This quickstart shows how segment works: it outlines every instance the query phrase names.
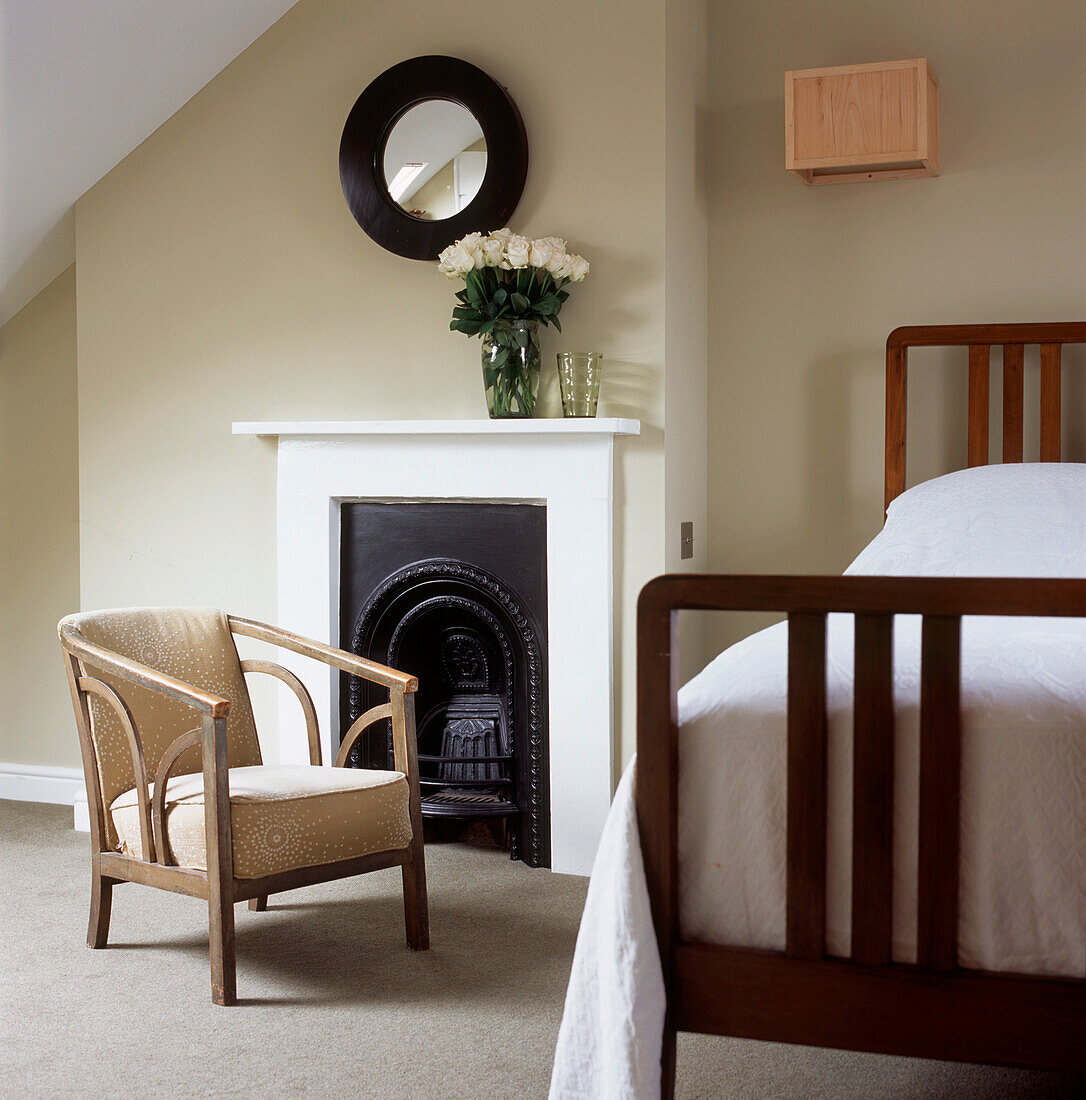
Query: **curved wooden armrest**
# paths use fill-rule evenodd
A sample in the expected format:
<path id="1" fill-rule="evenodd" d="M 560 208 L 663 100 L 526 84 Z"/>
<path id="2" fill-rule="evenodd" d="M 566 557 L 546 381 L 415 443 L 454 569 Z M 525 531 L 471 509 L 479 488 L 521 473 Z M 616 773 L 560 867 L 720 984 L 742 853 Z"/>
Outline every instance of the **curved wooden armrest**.
<path id="1" fill-rule="evenodd" d="M 156 858 L 156 853 L 152 823 L 145 758 L 143 748 L 132 713 L 123 699 L 111 686 L 93 677 L 82 675 L 75 679 L 76 688 L 81 692 L 95 695 L 103 699 L 115 712 L 126 735 L 132 757 L 142 844 L 145 859 L 153 863 Z"/>
<path id="2" fill-rule="evenodd" d="M 134 660 L 114 653 L 84 639 L 72 625 L 62 621 L 58 631 L 63 648 L 85 664 L 110 673 L 124 680 L 189 705 L 200 712 L 215 718 L 225 718 L 230 710 L 228 701 Z"/>
<path id="3" fill-rule="evenodd" d="M 343 739 L 335 763 L 335 767 L 344 767 L 351 750 L 364 731 L 375 722 L 384 718 L 391 718 L 393 714 L 391 702 L 370 708 L 356 719 Z"/>
<path id="4" fill-rule="evenodd" d="M 176 865 L 169 848 L 165 826 L 165 796 L 170 773 L 182 754 L 192 748 L 201 746 L 202 736 L 202 729 L 198 727 L 175 739 L 166 750 L 161 760 L 155 779 L 152 800 L 152 817 L 157 844 L 158 862 L 167 865 Z"/>
<path id="5" fill-rule="evenodd" d="M 301 680 L 292 672 L 273 662 L 254 659 L 241 660 L 241 669 L 243 673 L 256 672 L 270 675 L 284 682 L 294 693 L 300 702 L 306 723 L 311 765 L 322 766 L 322 758 L 318 720 L 312 698 Z"/>
<path id="6" fill-rule="evenodd" d="M 319 642 L 299 636 L 269 625 L 233 616 L 228 616 L 229 627 L 236 634 L 271 643 L 319 661 L 393 690 L 408 693 L 417 692 L 418 682 L 416 677 Z"/>

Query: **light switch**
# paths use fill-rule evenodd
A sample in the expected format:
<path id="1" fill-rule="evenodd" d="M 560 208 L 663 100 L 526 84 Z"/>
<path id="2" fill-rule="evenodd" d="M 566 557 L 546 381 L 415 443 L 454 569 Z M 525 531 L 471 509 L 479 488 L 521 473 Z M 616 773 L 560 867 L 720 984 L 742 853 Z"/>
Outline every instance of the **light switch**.
<path id="1" fill-rule="evenodd" d="M 694 545 L 693 522 L 687 522 L 680 523 L 680 559 L 691 559 L 694 555 Z"/>

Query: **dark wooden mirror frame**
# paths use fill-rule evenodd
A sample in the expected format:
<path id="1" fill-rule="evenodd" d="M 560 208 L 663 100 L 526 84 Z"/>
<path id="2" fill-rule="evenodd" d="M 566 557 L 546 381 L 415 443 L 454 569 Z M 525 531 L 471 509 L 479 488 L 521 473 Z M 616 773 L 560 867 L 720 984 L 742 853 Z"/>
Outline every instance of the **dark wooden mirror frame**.
<path id="1" fill-rule="evenodd" d="M 446 246 L 474 230 L 489 231 L 504 226 L 520 200 L 527 174 L 528 152 L 526 133 L 519 111 L 507 91 L 476 66 L 454 57 L 431 55 L 400 62 L 377 77 L 359 96 L 345 122 L 339 153 L 340 178 L 346 201 L 357 222 L 372 239 L 391 252 L 413 259 L 434 260 Z M 478 194 L 464 209 L 449 219 L 430 221 L 414 218 L 395 203 L 388 192 L 382 162 L 387 139 L 396 122 L 412 107 L 429 100 L 447 100 L 461 105 L 473 114 L 482 129 L 487 146 L 487 168 Z"/>

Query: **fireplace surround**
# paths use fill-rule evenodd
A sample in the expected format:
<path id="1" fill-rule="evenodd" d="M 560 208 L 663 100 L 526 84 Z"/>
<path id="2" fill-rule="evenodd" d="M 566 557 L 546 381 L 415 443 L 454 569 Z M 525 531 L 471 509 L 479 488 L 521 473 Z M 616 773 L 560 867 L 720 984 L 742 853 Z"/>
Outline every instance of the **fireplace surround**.
<path id="1" fill-rule="evenodd" d="M 613 791 L 614 754 L 613 583 L 612 529 L 614 502 L 613 455 L 616 437 L 640 434 L 639 421 L 600 417 L 589 420 L 301 422 L 235 423 L 234 434 L 278 437 L 277 526 L 278 620 L 283 627 L 311 637 L 340 639 L 340 560 L 342 505 L 347 502 L 474 502 L 542 505 L 546 508 L 546 589 L 547 695 L 551 868 L 564 873 L 589 874 Z M 318 680 L 300 662 L 292 669 L 307 678 L 320 720 L 325 758 L 339 741 L 340 687 L 338 676 Z M 306 738 L 295 700 L 282 699 L 277 754 L 284 764 L 306 760 Z"/>

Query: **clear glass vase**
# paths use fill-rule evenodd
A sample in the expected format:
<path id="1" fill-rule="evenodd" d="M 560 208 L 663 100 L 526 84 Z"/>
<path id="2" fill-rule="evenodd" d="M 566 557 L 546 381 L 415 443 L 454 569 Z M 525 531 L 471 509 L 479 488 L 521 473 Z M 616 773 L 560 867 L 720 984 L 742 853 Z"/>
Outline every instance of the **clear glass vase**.
<path id="1" fill-rule="evenodd" d="M 492 331 L 482 336 L 482 369 L 488 413 L 491 418 L 531 418 L 534 414 L 540 381 L 540 351 L 537 320 L 509 320 L 496 322 Z"/>

